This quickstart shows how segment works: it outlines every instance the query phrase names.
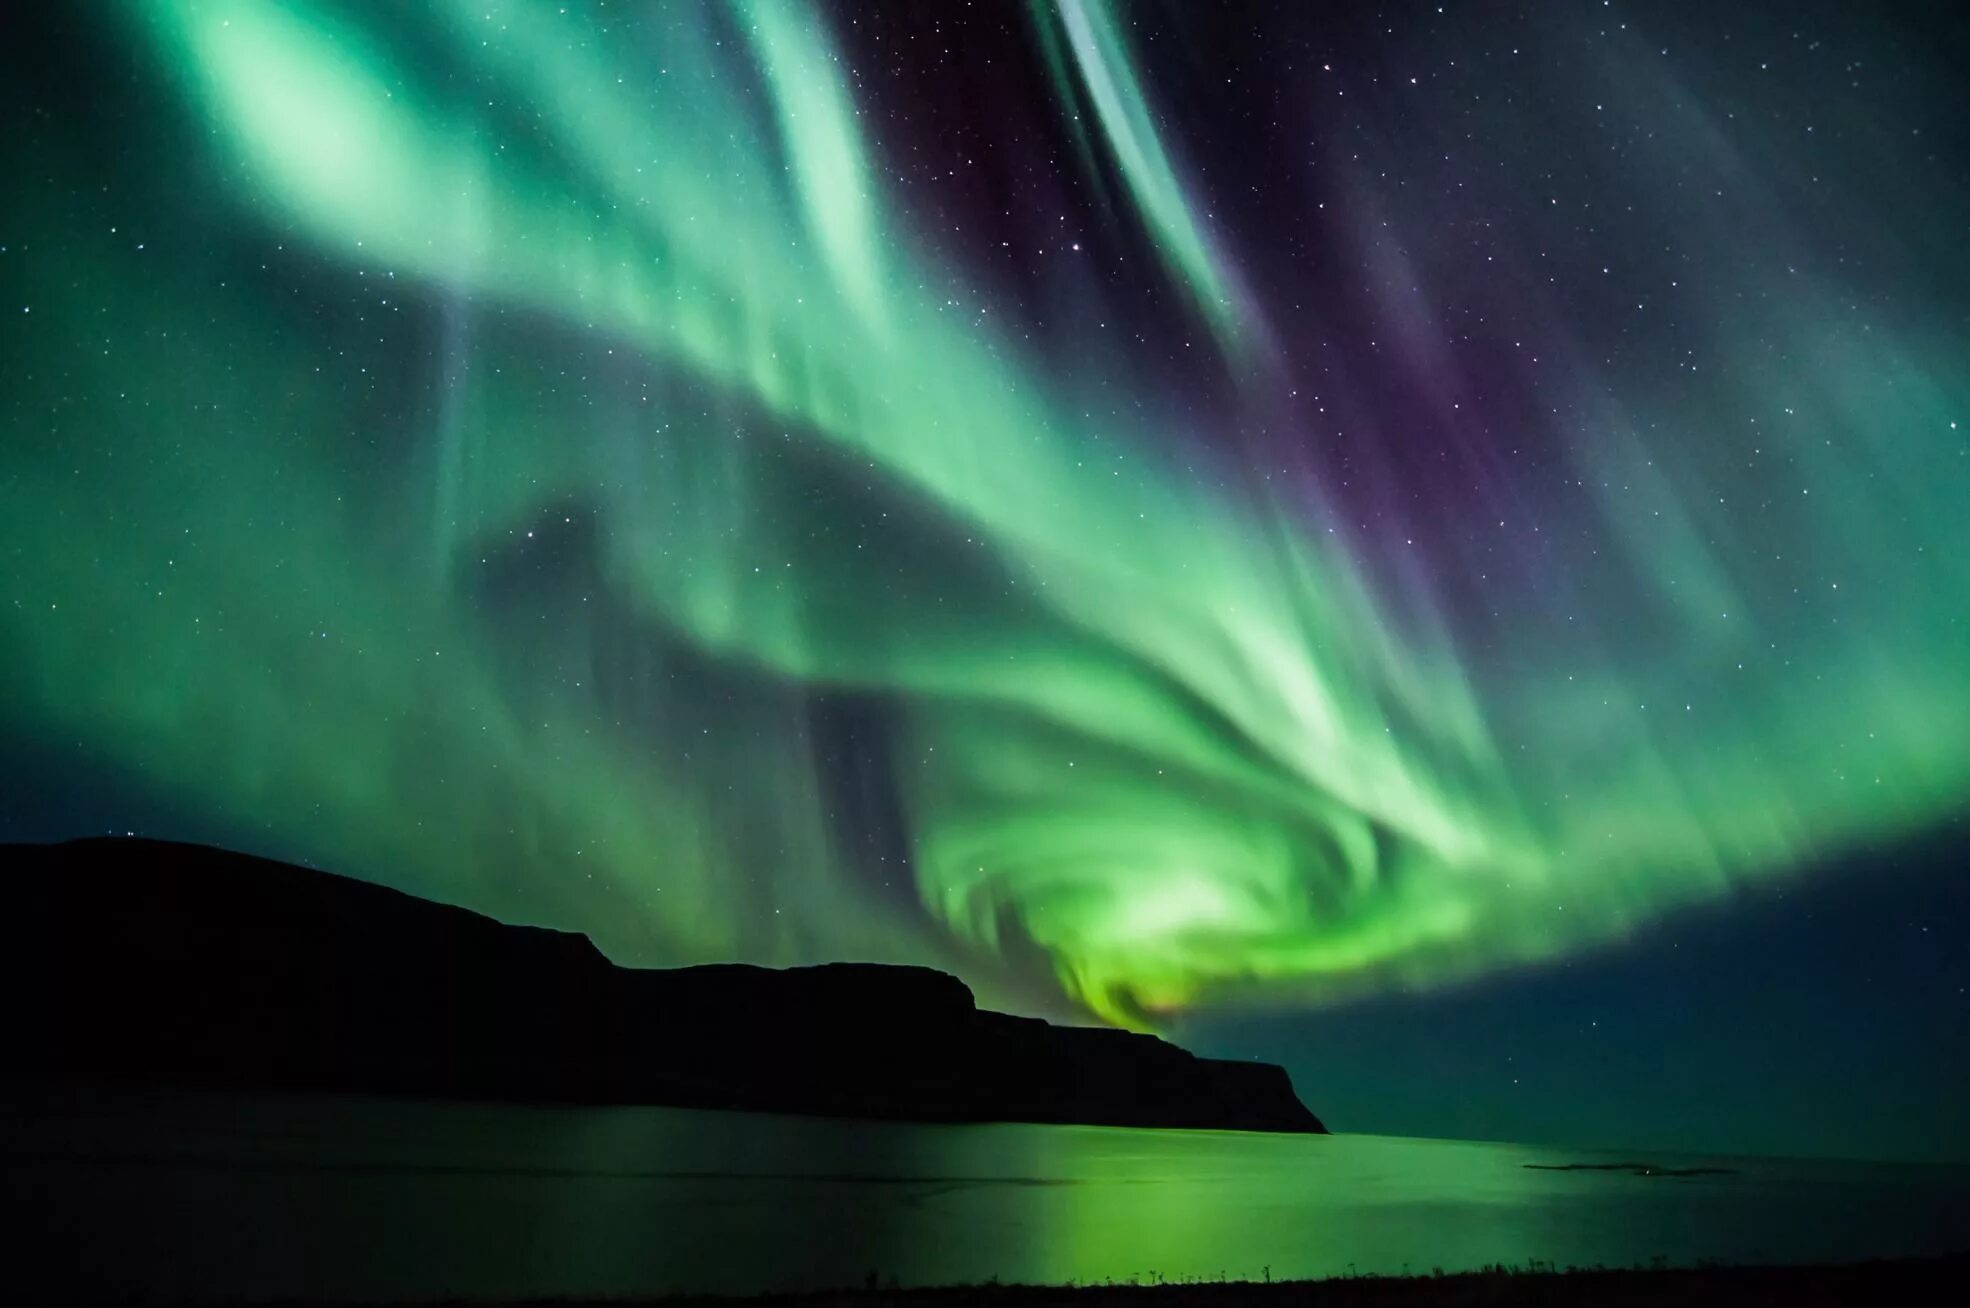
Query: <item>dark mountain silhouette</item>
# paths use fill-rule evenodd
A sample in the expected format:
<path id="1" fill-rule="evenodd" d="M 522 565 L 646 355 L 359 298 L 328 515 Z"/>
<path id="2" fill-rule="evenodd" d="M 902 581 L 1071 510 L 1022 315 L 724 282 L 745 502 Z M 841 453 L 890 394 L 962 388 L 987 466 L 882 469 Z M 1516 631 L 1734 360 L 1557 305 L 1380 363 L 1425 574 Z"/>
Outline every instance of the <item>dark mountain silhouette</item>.
<path id="1" fill-rule="evenodd" d="M 1073 1028 L 981 1010 L 961 980 L 927 968 L 848 964 L 777 970 L 735 964 L 652 971 L 613 966 L 584 936 L 516 926 L 356 880 L 209 848 L 131 839 L 97 839 L 42 846 L 0 846 L 8 919 L 4 1005 L 14 1074 L 59 1081 L 350 1092 L 572 1103 L 636 1103 L 934 1121 L 1004 1120 L 1321 1133 L 1279 1066 L 1201 1059 L 1153 1037 L 1106 1029 Z"/>

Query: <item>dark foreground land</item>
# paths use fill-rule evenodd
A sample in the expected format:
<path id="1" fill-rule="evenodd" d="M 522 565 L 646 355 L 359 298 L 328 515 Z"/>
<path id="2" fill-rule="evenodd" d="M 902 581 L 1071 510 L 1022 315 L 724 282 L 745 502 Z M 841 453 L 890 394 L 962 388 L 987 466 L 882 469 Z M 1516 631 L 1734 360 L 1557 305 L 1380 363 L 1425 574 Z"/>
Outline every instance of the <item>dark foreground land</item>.
<path id="1" fill-rule="evenodd" d="M 657 1105 L 929 1122 L 1010 1121 L 1323 1133 L 1279 1066 L 1199 1058 L 1158 1038 L 1116 1030 L 1069 1027 L 980 1009 L 960 979 L 928 968 L 845 964 L 782 970 L 736 965 L 644 970 L 615 966 L 583 935 L 517 926 L 350 878 L 214 849 L 138 839 L 91 839 L 46 846 L 0 845 L 0 879 L 10 914 L 0 937 L 0 1017 L 16 1076 L 41 1082 L 383 1095 L 532 1103 Z"/>
<path id="2" fill-rule="evenodd" d="M 1509 1308 L 1525 1305 L 1673 1305 L 1677 1308 L 1707 1308 L 1712 1305 L 1876 1306 L 1962 1302 L 1970 1276 L 1970 1253 L 1932 1259 L 1910 1259 L 1829 1266 L 1558 1270 L 1501 1268 L 1440 1276 L 1352 1277 L 1307 1281 L 1059 1286 L 968 1286 L 926 1289 L 876 1289 L 743 1298 L 680 1296 L 645 1299 L 562 1299 L 501 1301 L 501 1308 L 625 1308 L 633 1304 L 658 1308 L 916 1308 L 1286 1308 L 1303 1304 L 1316 1308 L 1463 1308 L 1468 1305 Z M 476 1308 L 477 1301 L 421 1301 L 425 1308 Z"/>

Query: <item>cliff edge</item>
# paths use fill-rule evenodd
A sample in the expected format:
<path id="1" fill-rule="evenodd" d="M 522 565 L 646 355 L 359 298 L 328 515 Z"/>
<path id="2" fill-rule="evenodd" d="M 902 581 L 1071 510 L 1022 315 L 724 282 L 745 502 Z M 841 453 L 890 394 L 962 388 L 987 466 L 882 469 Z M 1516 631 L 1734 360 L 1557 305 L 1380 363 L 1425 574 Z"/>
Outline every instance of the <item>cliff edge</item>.
<path id="1" fill-rule="evenodd" d="M 215 849 L 136 839 L 0 846 L 9 923 L 1 995 L 15 1074 L 51 1080 L 412 1095 L 567 1103 L 633 1103 L 928 1121 L 1018 1121 L 1323 1133 L 1276 1065 L 1201 1059 L 1152 1036 L 1074 1027 L 980 1010 L 960 979 L 926 968 L 847 964 L 779 970 L 734 964 L 655 970 L 615 967 L 581 935 L 515 926 L 365 882 Z"/>

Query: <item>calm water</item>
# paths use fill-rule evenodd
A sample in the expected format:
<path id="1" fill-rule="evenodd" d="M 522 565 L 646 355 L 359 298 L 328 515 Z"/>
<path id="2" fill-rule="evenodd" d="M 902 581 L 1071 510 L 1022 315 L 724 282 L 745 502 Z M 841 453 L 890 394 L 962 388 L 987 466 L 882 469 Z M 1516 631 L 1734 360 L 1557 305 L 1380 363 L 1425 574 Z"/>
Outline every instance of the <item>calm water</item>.
<path id="1" fill-rule="evenodd" d="M 925 1127 L 654 1109 L 547 1109 L 343 1099 L 170 1096 L 14 1097 L 4 1101 L 4 1200 L 15 1235 L 8 1274 L 94 1296 L 140 1293 L 231 1298 L 582 1294 L 857 1286 L 871 1270 L 900 1282 L 1045 1281 L 1423 1271 L 1538 1259 L 1566 1263 L 1829 1260 L 1970 1249 L 1970 1170 L 1865 1164 L 1593 1154 L 1525 1146 L 1353 1136 L 1303 1137 L 1019 1125 Z M 1524 1166 L 1633 1160 L 1669 1167 L 1731 1167 L 1732 1173 L 1673 1177 Z"/>

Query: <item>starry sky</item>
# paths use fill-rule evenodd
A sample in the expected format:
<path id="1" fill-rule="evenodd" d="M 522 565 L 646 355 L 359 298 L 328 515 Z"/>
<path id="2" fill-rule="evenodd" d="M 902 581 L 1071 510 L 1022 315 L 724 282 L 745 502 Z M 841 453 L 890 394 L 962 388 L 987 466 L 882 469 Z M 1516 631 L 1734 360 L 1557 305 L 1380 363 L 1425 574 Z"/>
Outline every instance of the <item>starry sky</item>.
<path id="1" fill-rule="evenodd" d="M 1932 5 L 970 3 L 109 0 L 30 14 L 2 58 L 7 192 L 0 214 L 0 835 L 39 839 L 120 829 L 224 844 L 363 875 L 504 918 L 585 931 L 620 962 L 887 960 L 947 967 L 1000 1007 L 1168 1032 L 1207 1052 L 1285 1061 L 1312 1105 L 1340 1128 L 1786 1152 L 1970 1157 L 1964 814 L 1970 809 L 1970 186 L 1963 21 Z"/>

